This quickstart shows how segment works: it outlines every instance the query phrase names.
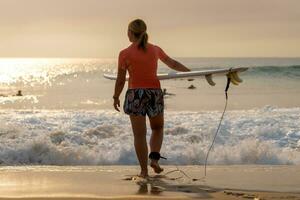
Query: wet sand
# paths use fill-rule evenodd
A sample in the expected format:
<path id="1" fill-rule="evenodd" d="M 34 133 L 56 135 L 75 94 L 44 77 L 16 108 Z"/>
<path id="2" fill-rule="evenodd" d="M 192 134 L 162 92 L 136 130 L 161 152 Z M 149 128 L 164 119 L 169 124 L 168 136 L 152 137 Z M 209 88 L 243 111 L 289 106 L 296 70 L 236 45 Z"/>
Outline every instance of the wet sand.
<path id="1" fill-rule="evenodd" d="M 257 199 L 300 199 L 300 166 L 281 166 L 240 165 L 236 166 L 209 166 L 207 172 L 207 177 L 203 178 L 203 166 L 178 166 L 184 173 L 179 172 L 167 173 L 177 168 L 174 166 L 165 166 L 165 172 L 160 175 L 151 174 L 148 180 L 142 179 L 135 176 L 138 172 L 138 166 L 48 166 L 38 166 L 0 167 L 0 199 L 75 199 Z"/>

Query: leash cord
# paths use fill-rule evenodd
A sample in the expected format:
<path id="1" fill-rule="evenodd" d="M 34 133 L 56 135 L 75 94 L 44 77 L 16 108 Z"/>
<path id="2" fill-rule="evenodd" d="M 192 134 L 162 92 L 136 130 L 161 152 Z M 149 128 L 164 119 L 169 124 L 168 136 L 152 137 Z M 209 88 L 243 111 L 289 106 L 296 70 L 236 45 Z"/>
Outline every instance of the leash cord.
<path id="1" fill-rule="evenodd" d="M 227 107 L 228 99 L 228 95 L 227 93 L 230 85 L 231 79 L 230 77 L 227 77 L 227 82 L 225 90 L 225 104 L 223 112 L 219 121 L 218 127 L 216 131 L 212 142 L 208 151 L 206 155 L 204 171 L 204 177 L 199 179 L 195 178 L 193 178 L 193 179 L 189 176 L 182 170 L 181 171 L 177 165 L 176 166 L 177 169 L 176 169 L 165 173 L 165 177 L 168 173 L 169 174 L 176 172 L 179 172 L 189 179 L 193 180 L 191 181 L 196 181 L 207 178 L 206 177 L 207 162 L 208 160 L 209 154 L 215 142 L 216 138 L 218 134 L 224 117 Z M 177 177 L 176 179 L 178 179 Z"/>
<path id="2" fill-rule="evenodd" d="M 227 93 L 230 85 L 231 79 L 230 77 L 227 77 L 227 82 L 225 90 L 225 106 L 219 122 L 219 124 L 214 136 L 212 143 L 207 153 L 205 161 L 204 178 L 206 177 L 207 162 L 209 154 L 214 144 L 215 140 L 217 136 L 223 120 L 225 112 L 226 112 L 228 100 L 228 95 Z"/>
<path id="3" fill-rule="evenodd" d="M 221 126 L 221 124 L 223 120 L 225 112 L 227 108 L 227 104 L 228 100 L 226 97 L 226 100 L 224 110 L 220 119 L 219 124 L 214 136 L 213 140 L 209 149 L 206 156 L 205 163 L 204 173 L 204 177 L 206 177 L 206 175 L 207 163 L 209 154 L 214 144 L 220 128 Z"/>

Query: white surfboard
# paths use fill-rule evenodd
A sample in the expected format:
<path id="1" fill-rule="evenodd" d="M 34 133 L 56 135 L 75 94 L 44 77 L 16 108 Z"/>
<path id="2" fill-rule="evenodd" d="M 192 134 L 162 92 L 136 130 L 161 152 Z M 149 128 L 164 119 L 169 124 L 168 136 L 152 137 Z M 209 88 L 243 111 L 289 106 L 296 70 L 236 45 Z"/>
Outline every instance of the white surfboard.
<path id="1" fill-rule="evenodd" d="M 237 68 L 223 69 L 203 70 L 198 71 L 182 72 L 177 72 L 165 73 L 157 74 L 158 79 L 161 80 L 173 79 L 182 78 L 187 78 L 201 76 L 205 76 L 205 77 L 207 81 L 210 85 L 214 86 L 215 84 L 212 79 L 213 74 L 214 75 L 226 75 L 230 77 L 231 78 L 231 82 L 237 85 L 239 83 L 243 80 L 239 78 L 238 73 L 246 71 L 248 68 L 243 67 L 239 67 Z M 104 77 L 111 80 L 115 80 L 117 79 L 117 75 L 115 74 L 104 74 Z M 128 80 L 128 77 L 125 79 Z"/>

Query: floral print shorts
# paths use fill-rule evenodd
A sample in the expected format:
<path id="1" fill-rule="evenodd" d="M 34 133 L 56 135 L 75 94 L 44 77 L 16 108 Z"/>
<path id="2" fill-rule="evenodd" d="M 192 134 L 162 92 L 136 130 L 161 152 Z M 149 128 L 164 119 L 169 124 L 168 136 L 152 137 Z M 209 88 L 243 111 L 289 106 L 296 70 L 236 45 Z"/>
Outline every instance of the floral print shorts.
<path id="1" fill-rule="evenodd" d="M 146 89 L 142 88 L 140 89 L 128 89 L 126 93 L 124 104 L 123 108 L 125 113 L 129 115 L 139 115 L 153 117 L 160 114 L 161 113 L 163 113 L 164 109 L 164 104 L 163 93 L 161 89 Z"/>

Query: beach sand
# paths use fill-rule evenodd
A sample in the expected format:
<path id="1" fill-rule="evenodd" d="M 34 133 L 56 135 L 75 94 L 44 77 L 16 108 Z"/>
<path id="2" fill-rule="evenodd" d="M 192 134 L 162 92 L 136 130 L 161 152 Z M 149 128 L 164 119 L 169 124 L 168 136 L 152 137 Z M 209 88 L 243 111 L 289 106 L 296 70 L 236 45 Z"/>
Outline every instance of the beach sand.
<path id="1" fill-rule="evenodd" d="M 203 179 L 204 171 L 203 166 L 178 166 L 185 174 L 179 172 L 167 173 L 178 168 L 175 166 L 165 166 L 165 171 L 160 175 L 155 175 L 151 172 L 149 181 L 134 176 L 139 172 L 138 166 L 15 166 L 0 167 L 0 199 L 106 199 L 210 199 L 294 199 L 300 199 L 300 166 L 295 165 L 287 166 L 245 165 L 236 165 L 228 166 L 208 166 L 207 173 L 207 177 Z M 194 178 L 200 179 L 194 182 Z"/>

